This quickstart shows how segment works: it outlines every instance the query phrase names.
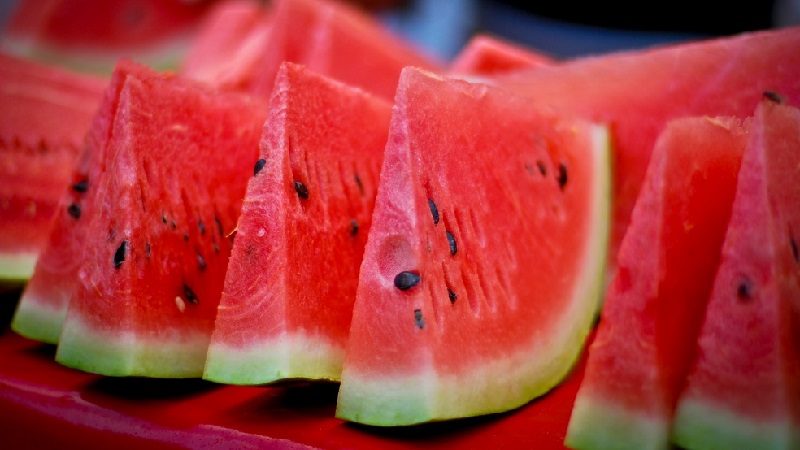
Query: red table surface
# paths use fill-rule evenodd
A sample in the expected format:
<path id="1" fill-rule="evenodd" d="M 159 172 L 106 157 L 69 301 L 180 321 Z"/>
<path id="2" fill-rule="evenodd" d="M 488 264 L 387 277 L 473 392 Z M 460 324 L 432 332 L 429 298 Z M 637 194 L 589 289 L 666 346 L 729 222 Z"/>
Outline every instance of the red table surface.
<path id="1" fill-rule="evenodd" d="M 561 385 L 546 395 L 512 412 L 452 421 L 394 428 L 370 427 L 345 422 L 334 417 L 338 384 L 326 384 L 273 387 L 226 386 L 195 379 L 180 380 L 102 377 L 63 367 L 54 361 L 55 347 L 19 337 L 8 327 L 16 301 L 17 292 L 3 294 L 0 305 L 0 447 L 7 449 L 79 448 L 84 449 L 166 448 L 373 449 L 442 448 L 561 449 L 572 406 L 583 372 L 583 360 Z"/>

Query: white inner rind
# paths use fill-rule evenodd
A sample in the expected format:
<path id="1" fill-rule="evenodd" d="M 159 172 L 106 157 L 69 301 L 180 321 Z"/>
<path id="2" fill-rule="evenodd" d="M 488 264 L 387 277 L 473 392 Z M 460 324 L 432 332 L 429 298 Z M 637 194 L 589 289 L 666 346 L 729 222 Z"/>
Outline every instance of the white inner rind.
<path id="1" fill-rule="evenodd" d="M 668 450 L 669 432 L 669 422 L 667 418 L 659 417 L 651 417 L 634 410 L 619 407 L 613 400 L 599 399 L 586 395 L 581 395 L 576 398 L 573 408 L 565 441 L 565 446 L 578 449 L 635 449 L 639 450 L 658 449 Z"/>
<path id="2" fill-rule="evenodd" d="M 740 416 L 731 411 L 704 401 L 689 399 L 682 399 L 676 413 L 672 436 L 673 442 L 684 447 L 701 450 L 710 449 L 738 448 L 743 449 L 800 449 L 800 427 L 791 425 L 789 417 L 786 422 L 765 422 L 759 423 L 751 419 Z"/>
<path id="3" fill-rule="evenodd" d="M 39 253 L 37 252 L 19 252 L 21 253 L 5 254 L 0 255 L 0 280 L 18 282 L 26 282 L 33 274 Z"/>
<path id="4" fill-rule="evenodd" d="M 528 344 L 512 354 L 506 350 L 503 358 L 489 359 L 491 355 L 482 363 L 476 361 L 471 371 L 442 375 L 431 365 L 424 366 L 419 372 L 402 376 L 361 374 L 348 369 L 342 377 L 347 379 L 340 388 L 336 416 L 346 420 L 380 426 L 405 425 L 506 411 L 520 406 L 552 389 L 570 372 L 582 350 L 602 298 L 609 233 L 611 186 L 609 136 L 605 126 L 593 126 L 592 137 L 594 165 L 597 169 L 593 179 L 590 217 L 586 218 L 591 228 L 577 282 L 568 305 L 564 310 L 561 323 L 552 324 L 553 333 L 544 337 L 533 330 Z"/>
<path id="5" fill-rule="evenodd" d="M 19 334 L 30 339 L 52 344 L 58 343 L 66 311 L 66 302 L 62 308 L 52 308 L 49 303 L 26 292 L 24 295 L 24 299 L 20 301 L 11 324 L 12 329 Z"/>
<path id="6" fill-rule="evenodd" d="M 212 381 L 229 384 L 250 385 L 266 384 L 285 379 L 299 379 L 339 381 L 345 354 L 344 347 L 331 344 L 331 339 L 299 333 L 286 333 L 244 348 L 237 348 L 222 344 L 212 344 L 209 349 L 203 378 Z"/>
<path id="7" fill-rule="evenodd" d="M 129 332 L 110 332 L 94 329 L 88 326 L 75 316 L 70 316 L 63 329 L 55 359 L 61 364 L 87 372 L 110 376 L 141 376 L 157 378 L 197 378 L 202 375 L 209 341 L 209 335 L 198 331 L 152 335 L 139 335 Z"/>

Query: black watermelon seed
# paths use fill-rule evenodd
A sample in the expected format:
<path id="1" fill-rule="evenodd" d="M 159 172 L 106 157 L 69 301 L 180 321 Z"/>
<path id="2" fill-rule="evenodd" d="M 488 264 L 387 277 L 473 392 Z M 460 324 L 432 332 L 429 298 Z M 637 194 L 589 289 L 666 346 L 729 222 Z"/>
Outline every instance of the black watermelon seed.
<path id="1" fill-rule="evenodd" d="M 351 219 L 350 222 L 350 232 L 351 236 L 354 236 L 358 234 L 359 230 L 359 225 L 356 219 Z"/>
<path id="2" fill-rule="evenodd" d="M 362 181 L 357 173 L 354 176 L 354 180 L 358 187 L 359 191 L 361 195 L 364 195 L 364 187 Z"/>
<path id="3" fill-rule="evenodd" d="M 217 226 L 218 230 L 220 236 L 223 237 L 225 236 L 224 229 L 220 219 L 219 218 L 215 216 L 215 218 L 214 219 Z"/>
<path id="4" fill-rule="evenodd" d="M 557 179 L 559 186 L 559 188 L 563 191 L 565 186 L 566 186 L 568 180 L 567 169 L 566 165 L 564 163 L 560 163 L 559 166 L 559 171 Z"/>
<path id="5" fill-rule="evenodd" d="M 266 163 L 265 159 L 262 158 L 257 160 L 254 166 L 254 176 L 256 176 L 264 167 Z"/>
<path id="6" fill-rule="evenodd" d="M 166 216 L 162 214 L 162 222 L 165 224 L 167 224 L 167 220 Z"/>
<path id="7" fill-rule="evenodd" d="M 206 268 L 206 262 L 202 254 L 198 253 L 197 257 L 198 261 L 199 269 L 201 270 L 205 270 Z"/>
<path id="8" fill-rule="evenodd" d="M 547 169 L 545 165 L 542 161 L 537 161 L 537 163 L 536 163 L 540 173 L 542 176 L 546 176 L 547 172 Z"/>
<path id="9" fill-rule="evenodd" d="M 796 241 L 793 236 L 790 236 L 790 243 L 793 257 L 796 263 L 800 262 L 800 250 Z"/>
<path id="10" fill-rule="evenodd" d="M 88 189 L 88 180 L 83 180 L 78 182 L 77 182 L 72 185 L 72 189 L 76 192 L 81 193 L 85 193 Z"/>
<path id="11" fill-rule="evenodd" d="M 202 221 L 200 221 L 202 220 L 198 221 L 198 227 L 201 234 L 202 235 L 204 235 L 205 231 L 205 227 Z"/>
<path id="12" fill-rule="evenodd" d="M 299 181 L 294 181 L 294 188 L 298 195 L 298 197 L 304 200 L 309 198 L 309 193 L 307 188 L 306 185 Z"/>
<path id="13" fill-rule="evenodd" d="M 455 255 L 457 252 L 457 244 L 455 239 L 453 235 L 448 231 L 446 231 L 446 235 L 449 243 L 451 255 Z"/>
<path id="14" fill-rule="evenodd" d="M 125 259 L 127 245 L 127 241 L 123 240 L 117 249 L 114 255 L 114 265 L 115 269 L 119 269 L 124 261 Z"/>
<path id="15" fill-rule="evenodd" d="M 183 287 L 184 291 L 184 295 L 187 301 L 192 304 L 196 305 L 200 302 L 199 301 L 195 293 L 194 292 L 188 285 L 184 284 Z"/>
<path id="16" fill-rule="evenodd" d="M 456 302 L 455 301 L 457 300 L 457 296 L 456 293 L 449 289 L 448 290 L 448 294 L 451 304 Z"/>
<path id="17" fill-rule="evenodd" d="M 394 285 L 403 292 L 417 285 L 421 280 L 420 275 L 413 272 L 407 271 L 403 271 L 396 275 L 394 279 Z"/>
<path id="18" fill-rule="evenodd" d="M 432 199 L 428 199 L 428 203 L 432 216 L 434 224 L 438 224 L 440 219 L 439 214 L 438 208 L 434 201 Z"/>
<path id="19" fill-rule="evenodd" d="M 70 216 L 75 219 L 79 219 L 81 215 L 81 209 L 79 205 L 75 204 L 72 204 L 68 206 L 67 211 Z"/>
<path id="20" fill-rule="evenodd" d="M 188 233 L 184 233 L 183 238 L 185 242 L 188 242 L 189 241 L 189 237 Z"/>
<path id="21" fill-rule="evenodd" d="M 763 94 L 763 98 L 779 104 L 783 102 L 783 101 L 782 97 L 775 92 L 773 91 L 764 91 Z"/>
<path id="22" fill-rule="evenodd" d="M 419 329 L 423 329 L 425 325 L 425 322 L 423 318 L 422 313 L 420 309 L 415 309 L 414 312 L 415 323 L 416 325 Z"/>
<path id="23" fill-rule="evenodd" d="M 752 283 L 750 279 L 745 277 L 745 278 L 741 279 L 737 287 L 737 297 L 742 301 L 747 301 L 751 299 L 753 291 L 753 287 Z"/>
<path id="24" fill-rule="evenodd" d="M 147 244 L 146 242 L 145 249 L 146 257 L 149 258 L 150 258 L 151 254 L 151 246 L 149 242 Z"/>

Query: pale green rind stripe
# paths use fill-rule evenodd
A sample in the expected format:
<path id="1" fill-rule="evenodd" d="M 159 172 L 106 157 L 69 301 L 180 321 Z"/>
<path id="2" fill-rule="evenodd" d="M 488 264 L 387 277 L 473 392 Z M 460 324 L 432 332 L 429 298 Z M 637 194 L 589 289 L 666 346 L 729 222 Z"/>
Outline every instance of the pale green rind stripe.
<path id="1" fill-rule="evenodd" d="M 596 399 L 579 393 L 575 402 L 569 424 L 565 441 L 565 446 L 576 449 L 592 449 L 603 450 L 610 449 L 629 450 L 669 449 L 669 424 L 667 420 L 648 416 L 639 412 L 621 408 L 608 399 Z"/>
<path id="2" fill-rule="evenodd" d="M 22 252 L 20 253 L 4 254 L 0 255 L 0 280 L 11 282 L 25 283 L 33 274 L 38 256 L 38 252 Z"/>
<path id="3" fill-rule="evenodd" d="M 198 332 L 170 336 L 148 337 L 137 336 L 130 333 L 101 332 L 87 327 L 73 318 L 69 318 L 64 327 L 56 354 L 56 361 L 66 366 L 87 372 L 110 376 L 138 376 L 158 378 L 193 378 L 202 376 L 207 351 L 209 338 L 206 334 Z"/>
<path id="4" fill-rule="evenodd" d="M 60 310 L 50 307 L 35 298 L 25 295 L 19 304 L 10 327 L 17 333 L 27 338 L 47 343 L 54 344 L 58 343 L 66 310 L 64 307 Z"/>
<path id="5" fill-rule="evenodd" d="M 790 416 L 785 423 L 766 422 L 760 423 L 749 420 L 721 407 L 717 407 L 700 401 L 685 399 L 680 402 L 676 415 L 672 435 L 673 442 L 686 448 L 694 450 L 757 449 L 783 449 L 787 450 L 800 448 L 800 426 L 792 426 Z"/>
<path id="6" fill-rule="evenodd" d="M 321 380 L 340 381 L 345 348 L 333 344 L 326 338 L 298 333 L 286 334 L 252 345 L 245 349 L 228 346 L 224 344 L 212 344 L 209 348 L 203 379 L 221 383 L 244 385 L 256 385 L 291 379 Z"/>
<path id="7" fill-rule="evenodd" d="M 593 226 L 590 232 L 583 266 L 570 301 L 570 311 L 565 311 L 562 324 L 554 324 L 553 330 L 560 332 L 544 340 L 536 336 L 517 353 L 501 359 L 487 360 L 483 365 L 476 361 L 472 372 L 443 376 L 430 367 L 406 376 L 364 375 L 344 369 L 335 416 L 344 420 L 379 426 L 405 425 L 501 412 L 516 408 L 547 392 L 564 379 L 573 367 L 582 350 L 600 304 L 604 288 L 605 268 L 609 240 L 611 183 L 609 138 L 606 126 L 594 126 L 592 137 L 595 174 L 590 222 Z"/>

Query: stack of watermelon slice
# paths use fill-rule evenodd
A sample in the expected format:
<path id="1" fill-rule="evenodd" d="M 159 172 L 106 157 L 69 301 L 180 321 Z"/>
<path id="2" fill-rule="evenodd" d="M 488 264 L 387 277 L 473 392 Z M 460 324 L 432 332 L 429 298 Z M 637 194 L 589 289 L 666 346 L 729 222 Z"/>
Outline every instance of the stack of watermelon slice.
<path id="1" fill-rule="evenodd" d="M 340 381 L 337 415 L 344 420 L 382 426 L 405 425 L 495 413 L 517 408 L 556 387 L 572 370 L 586 347 L 589 358 L 565 444 L 585 449 L 609 446 L 715 448 L 738 444 L 795 448 L 800 441 L 800 215 L 797 170 L 800 165 L 800 28 L 766 31 L 704 42 L 560 61 L 483 36 L 446 67 L 431 61 L 354 8 L 324 0 L 278 0 L 269 6 L 232 0 L 215 5 L 177 75 L 123 59 L 84 103 L 32 102 L 30 109 L 64 105 L 95 117 L 75 125 L 84 153 L 72 152 L 46 201 L 58 205 L 43 253 L 21 299 L 12 327 L 22 335 L 58 345 L 56 360 L 69 367 L 110 376 L 201 377 L 220 383 L 253 385 L 301 380 Z M 25 127 L 4 117 L 4 143 Z M 593 344 L 585 347 L 599 316 Z"/>

